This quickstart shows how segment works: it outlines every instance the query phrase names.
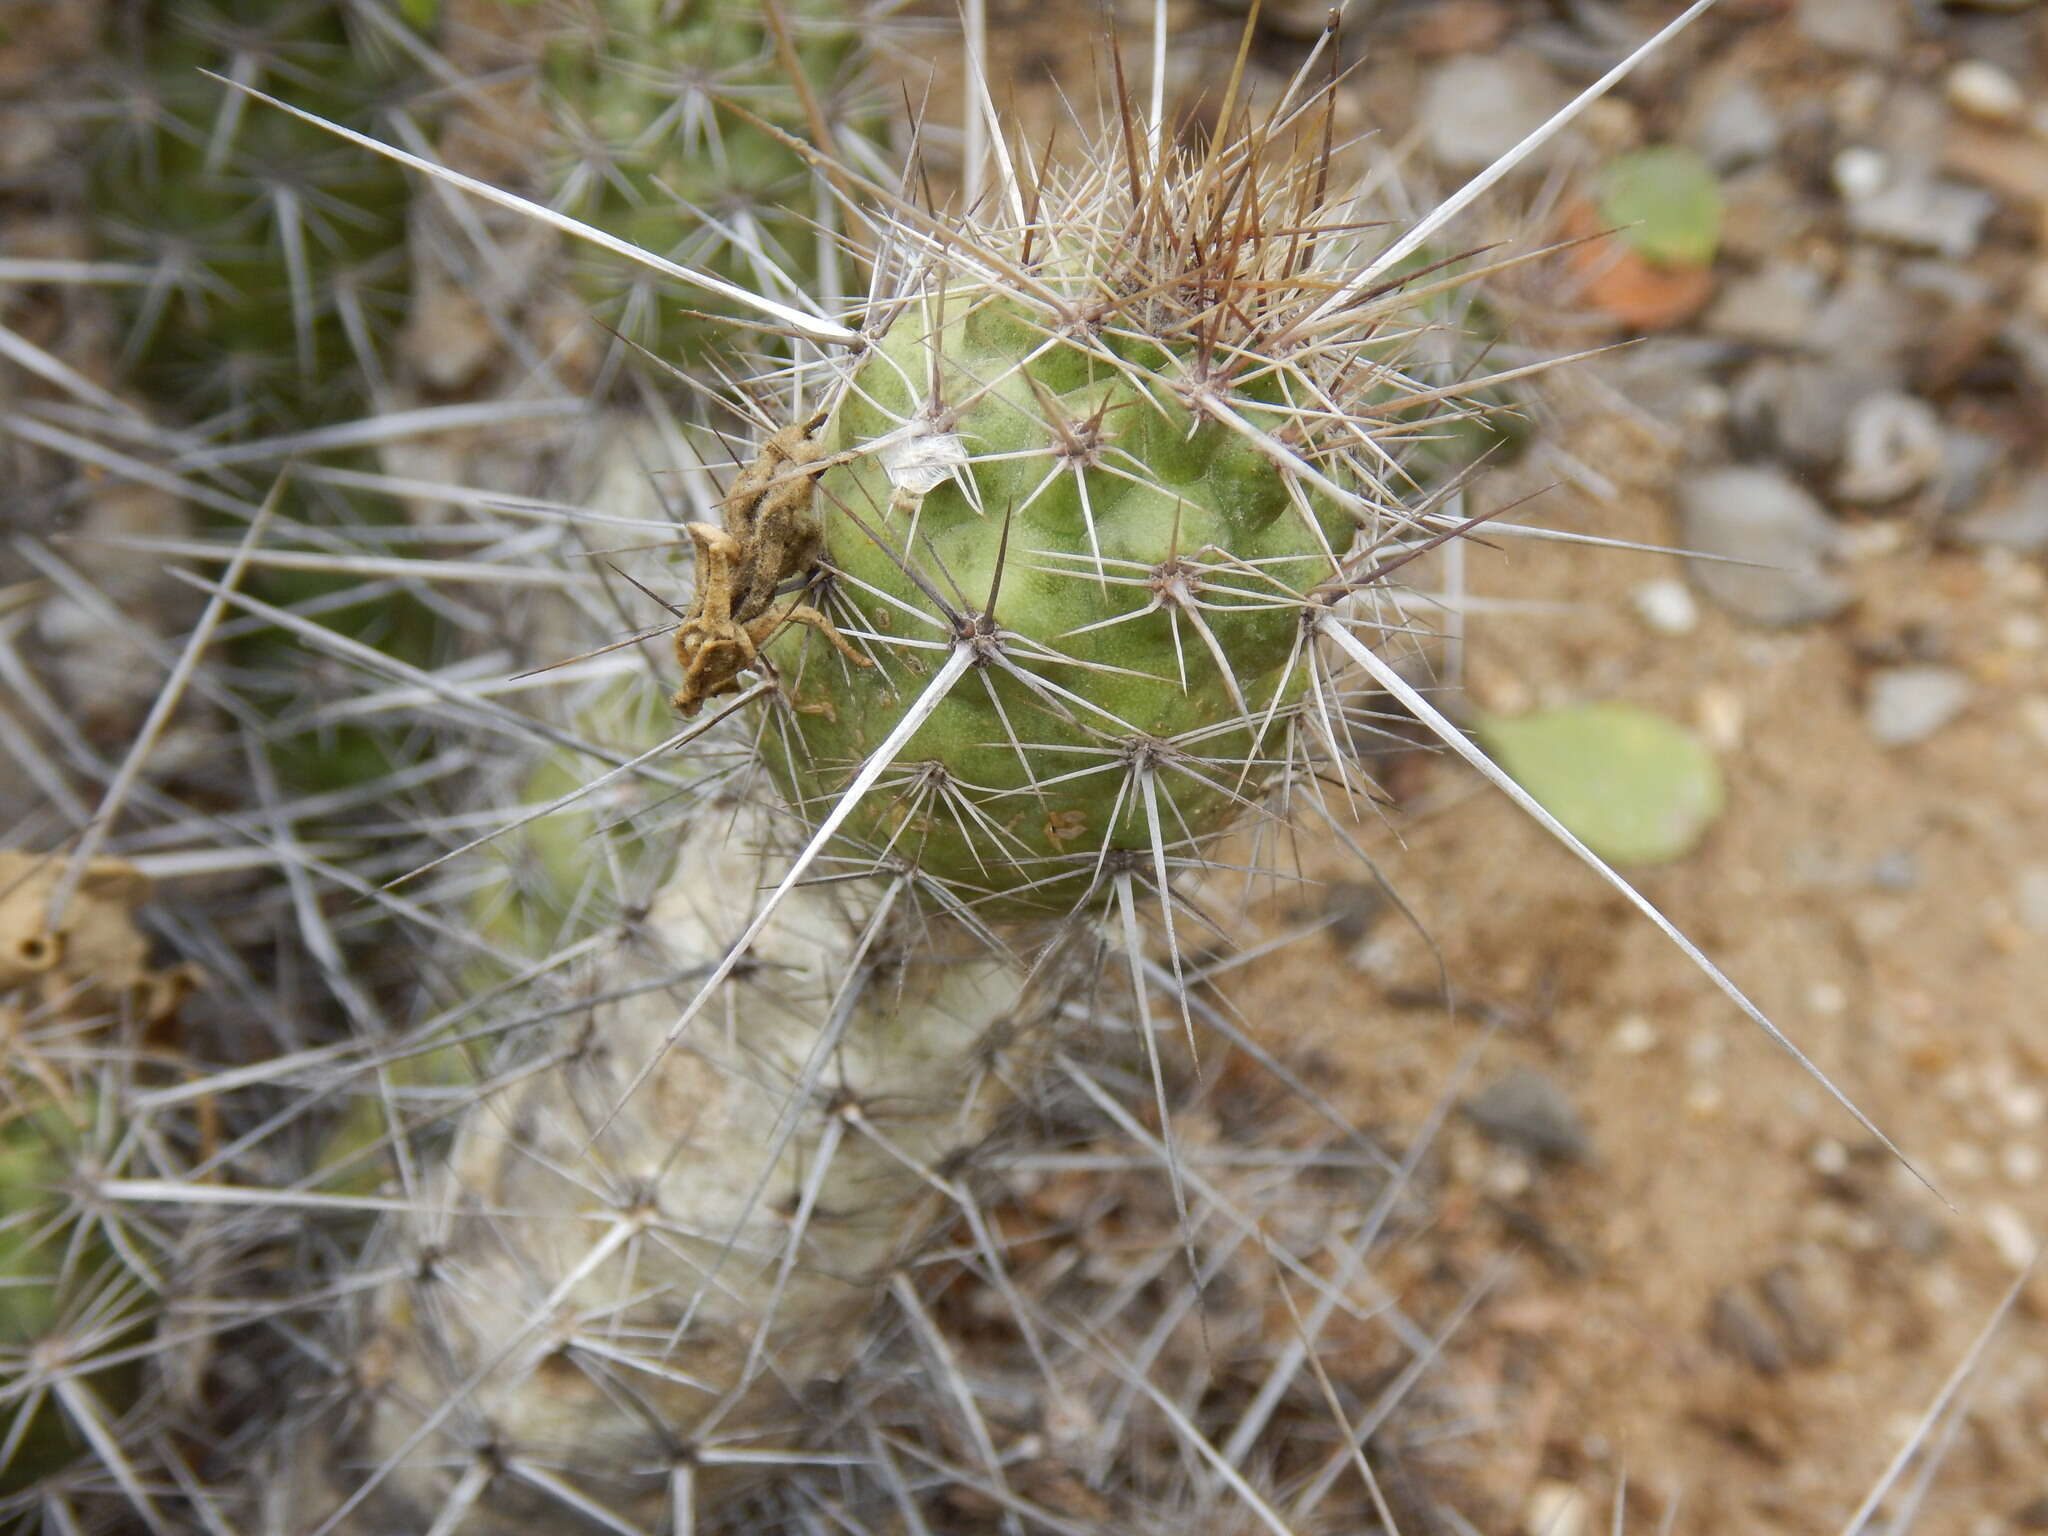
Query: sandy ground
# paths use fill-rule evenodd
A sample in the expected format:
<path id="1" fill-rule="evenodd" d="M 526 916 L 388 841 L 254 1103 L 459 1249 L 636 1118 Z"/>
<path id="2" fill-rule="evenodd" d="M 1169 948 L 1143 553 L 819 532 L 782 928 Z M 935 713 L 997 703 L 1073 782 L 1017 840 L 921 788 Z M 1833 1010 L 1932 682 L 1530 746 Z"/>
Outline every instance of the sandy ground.
<path id="1" fill-rule="evenodd" d="M 1452 1351 L 1496 1380 L 1522 1451 L 1482 1473 L 1497 1516 L 1525 1509 L 1540 1480 L 1569 1482 L 1602 1509 L 1625 1475 L 1633 1514 L 1650 1528 L 1676 1499 L 1679 1531 L 1837 1531 L 1991 1317 L 2048 1224 L 2041 1162 L 2048 946 L 2018 922 L 2016 884 L 2048 856 L 2048 666 L 2000 644 L 2001 621 L 2041 609 L 2038 568 L 1906 549 L 1858 567 L 1858 614 L 1828 629 L 1762 637 L 1712 613 L 1686 638 L 1647 637 L 1624 593 L 1671 562 L 1657 557 L 1520 545 L 1471 562 L 1476 592 L 1563 597 L 1582 606 L 1567 616 L 1476 620 L 1467 653 L 1474 693 L 1504 701 L 1619 697 L 1701 723 L 1722 741 L 1731 804 L 1699 852 L 1638 882 L 1930 1175 L 1955 1210 L 1918 1185 L 1644 922 L 1471 771 L 1439 757 L 1403 763 L 1400 808 L 1362 834 L 1429 941 L 1394 914 L 1267 962 L 1236 993 L 1247 1018 L 1279 1021 L 1268 1039 L 1335 1072 L 1333 1098 L 1366 1125 L 1414 1126 L 1439 1102 L 1463 1054 L 1479 1048 L 1477 1086 L 1521 1063 L 1545 1074 L 1579 1111 L 1593 1150 L 1578 1166 L 1532 1161 L 1454 1118 L 1439 1140 L 1438 1223 L 1393 1263 L 1450 1296 L 1506 1253 L 1507 1272 Z M 1989 1351 L 1917 1531 L 2032 1529 L 2019 1516 L 2048 1489 L 2048 1283 L 2035 1277 Z M 1892 751 L 1874 745 L 1863 722 L 1858 676 L 1865 647 L 1915 621 L 1941 625 L 1985 685 L 1974 708 L 1932 742 Z M 1559 510 L 1562 525 L 1623 538 L 1668 539 L 1668 520 L 1655 495 Z M 1334 858 L 1312 868 L 1355 903 L 1356 865 Z M 1460 1006 L 1446 1018 L 1436 975 L 1440 956 Z M 1305 897 L 1281 921 L 1314 915 Z"/>

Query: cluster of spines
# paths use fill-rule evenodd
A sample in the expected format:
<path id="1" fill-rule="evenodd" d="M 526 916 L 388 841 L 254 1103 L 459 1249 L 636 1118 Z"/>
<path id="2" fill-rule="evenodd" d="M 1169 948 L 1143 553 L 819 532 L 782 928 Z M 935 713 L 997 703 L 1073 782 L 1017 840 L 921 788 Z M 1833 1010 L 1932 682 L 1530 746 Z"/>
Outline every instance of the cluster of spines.
<path id="1" fill-rule="evenodd" d="M 768 650 L 787 704 L 772 726 L 771 762 L 808 816 L 839 834 L 832 856 L 920 871 L 942 911 L 1052 916 L 1102 904 L 1115 876 L 1139 868 L 1163 896 L 1173 871 L 1202 865 L 1205 846 L 1304 762 L 1297 728 L 1313 719 L 1336 772 L 1354 759 L 1346 702 L 1329 681 L 1317 628 L 1347 622 L 1351 596 L 1446 527 L 1403 464 L 1419 416 L 1450 424 L 1479 413 L 1467 381 L 1420 380 L 1402 371 L 1402 352 L 1430 323 L 1405 281 L 1354 293 L 1342 281 L 1358 240 L 1348 209 L 1325 207 L 1330 152 L 1275 163 L 1266 152 L 1317 112 L 1313 93 L 1257 125 L 1231 120 L 1204 157 L 1143 144 L 1127 113 L 1121 151 L 1071 176 L 1045 167 L 1027 193 L 1019 187 L 942 245 L 877 272 L 859 366 L 831 383 L 817 486 L 829 610 L 874 666 L 856 668 L 821 644 L 816 626 L 787 625 Z"/>

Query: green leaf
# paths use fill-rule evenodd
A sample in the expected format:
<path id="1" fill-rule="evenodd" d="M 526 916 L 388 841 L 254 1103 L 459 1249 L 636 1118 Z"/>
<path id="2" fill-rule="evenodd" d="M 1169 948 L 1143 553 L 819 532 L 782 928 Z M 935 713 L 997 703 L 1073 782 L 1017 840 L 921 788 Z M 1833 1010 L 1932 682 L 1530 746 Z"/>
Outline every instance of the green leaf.
<path id="1" fill-rule="evenodd" d="M 1724 806 L 1724 785 L 1717 761 L 1692 732 L 1668 718 L 1630 705 L 1606 702 L 1481 720 L 1473 734 L 1500 766 L 1594 852 L 1613 864 L 1639 865 L 1670 862 L 1692 850 Z"/>
<path id="2" fill-rule="evenodd" d="M 1623 238 L 1652 263 L 1671 266 L 1704 266 L 1712 260 L 1718 244 L 1722 211 L 1721 192 L 1712 170 L 1698 154 L 1681 146 L 1663 145 L 1636 150 L 1611 161 L 1600 179 L 1600 201 L 1603 218 L 1618 227 Z"/>

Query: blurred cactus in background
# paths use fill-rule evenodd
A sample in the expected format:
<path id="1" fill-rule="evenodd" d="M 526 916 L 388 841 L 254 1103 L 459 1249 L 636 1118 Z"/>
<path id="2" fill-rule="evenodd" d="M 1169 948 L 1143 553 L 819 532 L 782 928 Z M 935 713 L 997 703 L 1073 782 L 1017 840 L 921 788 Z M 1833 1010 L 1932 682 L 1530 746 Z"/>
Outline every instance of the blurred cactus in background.
<path id="1" fill-rule="evenodd" d="M 871 159 L 882 123 L 856 17 L 828 0 L 804 0 L 769 12 L 744 0 L 605 0 L 552 27 L 540 44 L 541 103 L 552 129 L 545 154 L 550 206 L 647 252 L 779 296 L 802 294 L 830 303 L 835 219 L 825 184 L 774 131 L 813 138 L 824 153 Z M 583 246 L 574 253 L 575 287 L 591 313 L 664 365 L 714 370 L 749 329 L 691 318 L 690 310 L 735 315 L 735 305 Z"/>
<path id="2" fill-rule="evenodd" d="M 344 0 L 204 0 L 199 3 L 117 0 L 109 16 L 105 57 L 114 67 L 89 164 L 87 192 L 107 257 L 149 266 L 151 281 L 123 292 L 122 370 L 134 387 L 210 438 L 270 435 L 354 416 L 374 401 L 389 371 L 389 334 L 404 309 L 409 275 L 404 238 L 410 189 L 401 170 L 351 153 L 330 135 L 281 114 L 249 112 L 247 100 L 206 74 L 289 95 L 328 119 L 367 131 L 387 132 L 432 79 L 420 66 L 429 42 L 383 5 Z"/>

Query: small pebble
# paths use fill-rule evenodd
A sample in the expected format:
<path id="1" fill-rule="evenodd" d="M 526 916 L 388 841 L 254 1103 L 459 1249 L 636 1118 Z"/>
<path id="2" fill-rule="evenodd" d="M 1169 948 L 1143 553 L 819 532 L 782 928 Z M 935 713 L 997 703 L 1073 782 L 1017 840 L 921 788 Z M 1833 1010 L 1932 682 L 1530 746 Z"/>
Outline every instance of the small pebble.
<path id="1" fill-rule="evenodd" d="M 1659 1036 L 1652 1023 L 1639 1015 L 1630 1015 L 1617 1025 L 1611 1037 L 1612 1047 L 1622 1055 L 1634 1057 L 1646 1054 L 1659 1044 Z"/>
<path id="2" fill-rule="evenodd" d="M 1724 387 L 1711 381 L 1697 381 L 1684 392 L 1679 402 L 1678 420 L 1687 425 L 1699 429 L 1713 428 L 1727 419 L 1731 407 L 1729 394 Z"/>
<path id="3" fill-rule="evenodd" d="M 1866 725 L 1879 744 L 1894 747 L 1911 745 L 1928 739 L 1952 721 L 1969 702 L 1971 687 L 1968 677 L 1955 669 L 1935 666 L 1907 666 L 1882 669 L 1870 677 L 1866 698 Z"/>
<path id="4" fill-rule="evenodd" d="M 1937 473 L 1942 464 L 1945 441 L 1942 419 L 1934 406 L 1917 396 L 1884 391 L 1867 397 L 1854 408 L 1846 427 L 1842 466 L 1834 483 L 1836 496 L 1856 504 L 1873 505 L 1893 501 L 1919 488 Z"/>
<path id="5" fill-rule="evenodd" d="M 1832 464 L 1840 453 L 1849 418 L 1857 402 L 1874 388 L 1868 369 L 1821 359 L 1792 359 L 1768 356 L 1759 358 L 1736 375 L 1730 389 L 1730 425 L 1738 451 L 1758 458 L 1782 461 L 1795 467 L 1819 470 Z"/>
<path id="6" fill-rule="evenodd" d="M 1590 1140 L 1575 1106 L 1547 1076 L 1530 1068 L 1516 1068 L 1501 1076 L 1466 1106 L 1466 1113 L 1487 1137 L 1533 1156 L 1567 1162 L 1583 1161 L 1590 1149 Z"/>
<path id="7" fill-rule="evenodd" d="M 1852 56 L 1888 60 L 1898 55 L 1906 42 L 1906 9 L 1890 0 L 1797 0 L 1794 15 L 1799 32 L 1811 43 L 1828 50 Z"/>
<path id="8" fill-rule="evenodd" d="M 2002 1148 L 2000 1156 L 2000 1171 L 2007 1182 L 2019 1188 L 2031 1190 L 2037 1187 L 2042 1173 L 2042 1156 L 2039 1148 L 2024 1142 L 2013 1142 Z"/>
<path id="9" fill-rule="evenodd" d="M 2025 1129 L 2039 1125 L 2048 1114 L 2048 1093 L 2031 1084 L 2007 1084 L 1998 1093 L 2001 1113 L 2014 1128 Z"/>
<path id="10" fill-rule="evenodd" d="M 1956 62 L 1946 77 L 1945 88 L 1948 101 L 1961 112 L 1991 123 L 2010 124 L 2018 121 L 2026 108 L 2026 94 L 2011 74 L 1993 63 L 1973 59 Z"/>
<path id="11" fill-rule="evenodd" d="M 1718 685 L 1709 685 L 1701 689 L 1694 703 L 1694 718 L 1699 735 L 1715 750 L 1726 753 L 1736 751 L 1742 744 L 1747 712 L 1741 696 L 1733 689 Z"/>
<path id="12" fill-rule="evenodd" d="M 1817 1312 L 1796 1270 L 1788 1264 L 1774 1267 L 1763 1276 L 1759 1287 L 1766 1305 L 1778 1319 L 1791 1361 L 1801 1365 L 1822 1365 L 1833 1357 L 1836 1347 L 1835 1332 Z"/>
<path id="13" fill-rule="evenodd" d="M 2029 865 L 2019 872 L 2015 881 L 2015 895 L 2020 921 L 2030 932 L 2048 936 L 2048 865 Z"/>
<path id="14" fill-rule="evenodd" d="M 1842 532 L 1810 494 L 1778 470 L 1761 467 L 1727 467 L 1690 476 L 1679 484 L 1680 542 L 1688 550 L 1722 559 L 1695 559 L 1687 562 L 1692 579 L 1714 602 L 1756 625 L 1787 626 L 1814 622 L 1840 612 L 1854 597 L 1854 588 L 1830 567 L 1842 549 Z"/>
<path id="15" fill-rule="evenodd" d="M 1869 883 L 1876 889 L 1889 892 L 1904 893 L 1918 889 L 1922 881 L 1918 859 L 1910 849 L 1895 849 L 1882 854 L 1872 865 L 1869 872 Z"/>
<path id="16" fill-rule="evenodd" d="M 1849 146 L 1838 152 L 1830 167 L 1830 175 L 1837 192 L 1844 200 L 1852 202 L 1865 201 L 1879 194 L 1889 182 L 1891 173 L 1888 159 L 1881 151 L 1867 146 Z"/>
<path id="17" fill-rule="evenodd" d="M 1951 260 L 1965 260 L 1976 251 L 1985 225 L 1998 206 L 1993 194 L 1959 181 L 1922 174 L 1902 175 L 1873 192 L 1859 197 L 1843 190 L 1849 224 L 1856 232 L 1909 249 L 1935 252 Z"/>
<path id="18" fill-rule="evenodd" d="M 1512 1200 L 1527 1192 L 1533 1182 L 1534 1174 L 1529 1162 L 1525 1157 L 1510 1153 L 1495 1160 L 1487 1169 L 1483 1182 L 1487 1193 L 1497 1199 Z"/>
<path id="19" fill-rule="evenodd" d="M 1999 622 L 1999 637 L 2002 644 L 2010 650 L 2024 652 L 2038 650 L 2048 645 L 2048 622 L 2036 614 L 2022 612 L 2005 615 Z"/>
<path id="20" fill-rule="evenodd" d="M 1696 628 L 1699 620 L 1698 606 L 1690 588 L 1681 580 L 1666 578 L 1640 583 L 1630 591 L 1630 600 L 1646 626 L 1658 633 L 1675 636 L 1689 634 Z"/>
<path id="21" fill-rule="evenodd" d="M 1540 126 L 1567 100 L 1567 94 L 1550 68 L 1536 55 L 1515 51 L 1486 54 L 1463 54 L 1450 57 L 1430 70 L 1417 111 L 1418 126 L 1432 157 L 1448 170 L 1475 171 L 1485 168 Z"/>
<path id="22" fill-rule="evenodd" d="M 1958 542 L 2030 554 L 2048 551 L 2048 472 L 2037 471 L 2019 480 L 2005 495 L 1952 521 L 1946 529 Z"/>
<path id="23" fill-rule="evenodd" d="M 1912 258 L 1900 262 L 1893 270 L 1896 282 L 1913 293 L 1927 295 L 1954 309 L 1977 309 L 1999 302 L 1999 289 L 1987 277 L 1975 271 L 1933 258 Z"/>
<path id="24" fill-rule="evenodd" d="M 1844 989 L 1836 983 L 1816 983 L 1808 990 L 1807 1005 L 1816 1013 L 1828 1016 L 1839 1015 L 1847 1006 L 1848 998 Z"/>
<path id="25" fill-rule="evenodd" d="M 1731 1288 L 1718 1293 L 1712 1304 L 1708 1324 L 1708 1337 L 1715 1346 L 1764 1375 L 1781 1374 L 1789 1363 L 1784 1346 L 1761 1307 L 1743 1291 Z"/>
<path id="26" fill-rule="evenodd" d="M 1804 344 L 1811 331 L 1824 288 L 1823 276 L 1802 261 L 1774 260 L 1748 275 L 1731 280 L 1701 323 L 1709 334 L 1771 347 L 1796 347 Z"/>
<path id="27" fill-rule="evenodd" d="M 1846 1172 L 1849 1166 L 1849 1157 L 1846 1147 L 1838 1140 L 1824 1137 L 1815 1142 L 1808 1153 L 1808 1161 L 1813 1170 L 1827 1178 L 1837 1178 Z"/>
<path id="28" fill-rule="evenodd" d="M 1940 511 L 1947 517 L 1962 515 L 1979 502 L 2000 467 L 2007 452 L 2006 444 L 1988 434 L 1956 429 L 1945 432 L 1940 468 L 1933 481 Z M 2048 537 L 2048 519 L 2043 520 L 2044 537 Z"/>
<path id="29" fill-rule="evenodd" d="M 1717 171 L 1726 171 L 1749 163 L 1771 159 L 1779 147 L 1780 125 L 1767 97 L 1751 81 L 1735 76 L 1719 88 L 1695 98 L 1687 117 L 1686 137 Z"/>
<path id="30" fill-rule="evenodd" d="M 2023 1217 L 2010 1206 L 1994 1205 L 1983 1210 L 1983 1222 L 1985 1231 L 2000 1258 L 2016 1271 L 2026 1269 L 2035 1259 L 2037 1244 Z"/>
<path id="31" fill-rule="evenodd" d="M 1899 284 L 1887 260 L 1875 252 L 1847 251 L 1835 287 L 1814 323 L 1811 344 L 1816 354 L 1828 358 L 1834 369 L 1859 380 L 1855 399 L 1882 387 L 1898 387 L 1909 371 L 1908 353 L 1922 344 L 1928 315 L 1926 300 Z"/>
<path id="32" fill-rule="evenodd" d="M 1536 1483 L 1531 1489 L 1524 1508 L 1522 1526 L 1524 1536 L 1587 1536 L 1593 1507 L 1587 1495 L 1571 1484 L 1547 1480 Z"/>

